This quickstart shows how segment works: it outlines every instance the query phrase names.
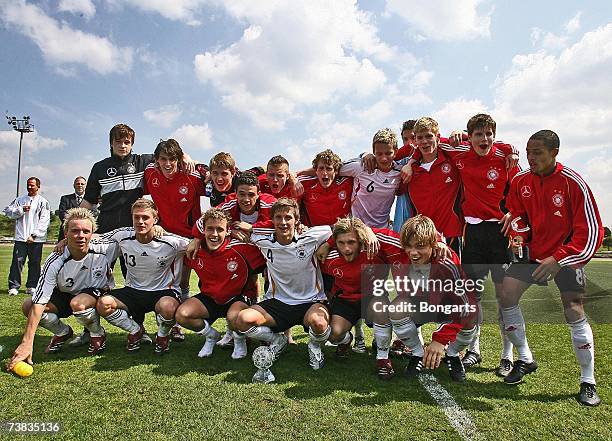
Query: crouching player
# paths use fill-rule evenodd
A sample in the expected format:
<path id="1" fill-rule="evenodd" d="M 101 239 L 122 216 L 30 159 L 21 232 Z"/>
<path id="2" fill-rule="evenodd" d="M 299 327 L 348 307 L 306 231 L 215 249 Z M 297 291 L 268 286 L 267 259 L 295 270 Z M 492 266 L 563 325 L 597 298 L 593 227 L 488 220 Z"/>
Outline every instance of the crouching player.
<path id="1" fill-rule="evenodd" d="M 142 325 L 146 313 L 155 311 L 158 326 L 154 350 L 159 355 L 169 352 L 169 333 L 175 322 L 175 311 L 179 305 L 180 293 L 180 278 L 184 253 L 190 240 L 169 233 L 159 238 L 155 237 L 154 227 L 158 221 L 158 212 L 155 203 L 146 199 L 138 199 L 132 206 L 133 227 L 122 228 L 106 233 L 100 237 L 116 242 L 125 260 L 127 269 L 124 288 L 115 289 L 98 300 L 97 310 L 110 323 L 128 332 L 127 350 L 131 352 L 139 349 L 146 331 Z"/>
<path id="2" fill-rule="evenodd" d="M 108 289 L 115 286 L 110 266 L 115 254 L 115 244 L 103 241 L 97 243 L 89 241 L 96 228 L 96 221 L 90 211 L 84 208 L 68 209 L 64 222 L 64 230 L 67 244 L 62 253 L 52 252 L 46 260 L 34 295 L 25 301 L 22 308 L 27 317 L 26 327 L 21 343 L 16 349 L 8 365 L 9 370 L 19 361 L 24 360 L 31 364 L 32 360 L 33 342 L 36 330 L 39 324 L 54 334 L 44 353 L 56 353 L 74 335 L 71 327 L 59 320 L 71 315 L 91 333 L 88 353 L 94 356 L 105 348 L 105 334 L 95 308 L 98 297 Z"/>
<path id="3" fill-rule="evenodd" d="M 447 365 L 452 380 L 460 382 L 465 381 L 465 371 L 459 355 L 460 351 L 466 348 L 476 332 L 477 314 L 477 304 L 471 289 L 466 289 L 466 281 L 462 276 L 459 259 L 456 254 L 449 249 L 450 257 L 439 257 L 434 255 L 434 250 L 437 246 L 437 233 L 433 222 L 425 216 L 418 215 L 406 221 L 400 232 L 401 245 L 408 259 L 406 265 L 395 267 L 393 272 L 395 281 L 399 275 L 402 282 L 396 286 L 398 295 L 390 304 L 386 304 L 386 296 L 371 304 L 374 313 L 379 315 L 387 309 L 390 322 L 395 333 L 412 351 L 404 374 L 409 378 L 417 376 L 423 367 L 430 369 L 436 369 L 443 360 Z M 418 327 L 429 322 L 441 323 L 432 336 L 432 342 L 425 348 L 418 335 Z"/>
<path id="4" fill-rule="evenodd" d="M 333 235 L 336 249 L 331 250 L 322 264 L 322 271 L 335 279 L 330 294 L 331 332 L 329 341 L 337 345 L 336 356 L 340 358 L 347 358 L 353 338 L 350 330 L 360 318 L 364 317 L 362 305 L 363 298 L 362 289 L 368 286 L 366 281 L 362 280 L 364 273 L 364 265 L 367 265 L 368 279 L 375 278 L 381 279 L 386 278 L 388 267 L 378 254 L 369 259 L 367 254 L 369 229 L 359 218 L 344 218 L 337 221 L 333 227 Z"/>
<path id="5" fill-rule="evenodd" d="M 547 281 L 554 280 L 561 294 L 565 317 L 570 329 L 573 348 L 581 369 L 579 401 L 583 405 L 596 406 L 602 401 L 595 390 L 593 333 L 585 315 L 583 304 L 585 285 L 584 267 L 601 244 L 603 236 L 603 227 L 596 203 L 591 191 L 581 176 L 556 161 L 560 144 L 557 134 L 550 130 L 541 130 L 530 137 L 526 150 L 530 169 L 519 173 L 513 179 L 508 197 L 508 206 L 513 218 L 511 234 L 514 252 L 523 258 L 525 264 L 510 264 L 503 281 L 503 295 L 501 299 L 502 314 L 505 330 L 517 349 L 519 357 L 510 373 L 504 380 L 507 384 L 519 384 L 525 375 L 535 371 L 537 366 L 527 342 L 524 317 L 518 304 L 522 295 L 531 284 L 547 285 Z M 524 244 L 528 245 L 528 250 L 522 248 Z"/>
<path id="6" fill-rule="evenodd" d="M 270 208 L 274 230 L 255 229 L 250 239 L 261 251 L 266 260 L 269 285 L 263 301 L 240 312 L 237 322 L 238 329 L 249 337 L 269 343 L 277 356 L 287 345 L 287 337 L 281 333 L 295 325 L 303 325 L 310 337 L 308 348 L 310 366 L 316 370 L 324 366 L 324 359 L 321 346 L 328 338 L 331 332 L 329 324 L 329 313 L 325 303 L 322 277 L 317 260 L 313 257 L 317 248 L 331 236 L 331 230 L 329 226 L 314 227 L 299 235 L 296 229 L 300 219 L 299 208 L 295 199 L 281 198 Z"/>
<path id="7" fill-rule="evenodd" d="M 208 357 L 212 355 L 215 345 L 220 338 L 220 333 L 211 327 L 218 318 L 226 317 L 230 329 L 235 331 L 237 318 L 240 311 L 249 307 L 257 297 L 257 286 L 252 275 L 263 272 L 265 261 L 258 248 L 253 245 L 230 239 L 229 232 L 230 218 L 226 212 L 218 208 L 213 208 L 208 210 L 198 222 L 203 228 L 204 240 L 195 257 L 187 260 L 187 264 L 197 272 L 199 279 L 200 293 L 181 304 L 176 312 L 176 320 L 180 325 L 197 332 L 205 336 L 205 343 L 197 356 Z M 244 358 L 247 354 L 246 336 L 234 332 L 234 346 L 232 359 Z M 200 239 L 194 239 L 198 244 Z"/>

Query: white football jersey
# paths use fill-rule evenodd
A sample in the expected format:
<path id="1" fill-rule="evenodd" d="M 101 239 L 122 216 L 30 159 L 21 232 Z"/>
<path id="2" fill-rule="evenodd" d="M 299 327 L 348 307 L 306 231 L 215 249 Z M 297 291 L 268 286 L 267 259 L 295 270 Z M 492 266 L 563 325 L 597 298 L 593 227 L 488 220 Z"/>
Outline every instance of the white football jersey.
<path id="1" fill-rule="evenodd" d="M 352 215 L 362 220 L 367 226 L 375 228 L 388 228 L 390 212 L 394 201 L 396 192 L 401 182 L 400 174 L 401 168 L 399 164 L 394 161 L 391 170 L 387 172 L 383 172 L 377 169 L 371 174 L 364 170 L 360 159 L 356 159 L 345 163 L 341 166 L 339 173 L 342 176 L 352 176 L 354 179 L 352 201 Z"/>
<path id="2" fill-rule="evenodd" d="M 67 246 L 61 254 L 53 252 L 48 256 L 44 264 L 32 301 L 36 304 L 47 304 L 56 286 L 62 292 L 76 295 L 82 290 L 88 288 L 114 288 L 115 284 L 112 272 L 111 264 L 114 259 L 117 246 L 115 242 L 91 240 L 87 254 L 82 260 L 75 260 L 71 256 Z"/>
<path id="3" fill-rule="evenodd" d="M 274 230 L 266 229 L 255 229 L 250 241 L 259 247 L 267 263 L 269 287 L 263 299 L 275 298 L 289 305 L 293 305 L 322 300 L 326 298 L 323 287 L 322 277 L 317 259 L 314 254 L 318 247 L 331 236 L 331 228 L 327 226 L 317 226 L 300 235 L 296 234 L 291 244 L 285 245 L 279 244 L 274 237 Z"/>
<path id="4" fill-rule="evenodd" d="M 150 242 L 145 244 L 138 242 L 133 227 L 127 227 L 114 230 L 100 236 L 101 238 L 115 241 L 120 246 L 120 251 L 124 258 L 127 271 L 125 279 L 125 286 L 144 291 L 156 291 L 169 289 L 180 290 L 179 285 L 185 251 L 190 240 L 180 236 L 167 233 L 160 238 L 155 238 Z"/>

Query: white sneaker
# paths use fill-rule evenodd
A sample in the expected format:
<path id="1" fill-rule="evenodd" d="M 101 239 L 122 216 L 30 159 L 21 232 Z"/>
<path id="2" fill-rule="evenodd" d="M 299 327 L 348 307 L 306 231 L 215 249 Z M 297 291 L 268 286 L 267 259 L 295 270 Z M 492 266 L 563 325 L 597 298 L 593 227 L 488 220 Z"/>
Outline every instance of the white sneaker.
<path id="1" fill-rule="evenodd" d="M 12 288 L 8 290 L 8 295 L 10 296 L 14 296 L 18 295 L 18 289 L 14 288 Z"/>
<path id="2" fill-rule="evenodd" d="M 232 346 L 234 344 L 234 340 L 233 333 L 232 331 L 228 329 L 224 335 L 216 344 L 216 345 L 224 348 Z"/>
<path id="3" fill-rule="evenodd" d="M 32 296 L 34 295 L 36 291 L 35 288 L 26 288 L 25 292 L 26 294 L 27 295 Z"/>
<path id="4" fill-rule="evenodd" d="M 211 329 L 210 333 L 206 338 L 205 342 L 198 354 L 198 357 L 202 358 L 211 356 L 213 352 L 216 343 L 220 338 L 220 333 L 214 329 Z"/>
<path id="5" fill-rule="evenodd" d="M 308 343 L 309 365 L 313 370 L 317 370 L 321 369 L 324 365 L 324 356 L 322 352 L 320 344 L 315 344 L 311 342 Z"/>
<path id="6" fill-rule="evenodd" d="M 234 348 L 232 353 L 231 358 L 237 360 L 237 359 L 241 359 L 247 356 L 248 351 L 247 347 L 246 338 L 244 335 L 242 338 L 234 338 Z"/>
<path id="7" fill-rule="evenodd" d="M 269 349 L 273 352 L 275 356 L 276 361 L 288 344 L 288 338 L 282 333 L 275 333 L 272 341 L 269 346 Z"/>

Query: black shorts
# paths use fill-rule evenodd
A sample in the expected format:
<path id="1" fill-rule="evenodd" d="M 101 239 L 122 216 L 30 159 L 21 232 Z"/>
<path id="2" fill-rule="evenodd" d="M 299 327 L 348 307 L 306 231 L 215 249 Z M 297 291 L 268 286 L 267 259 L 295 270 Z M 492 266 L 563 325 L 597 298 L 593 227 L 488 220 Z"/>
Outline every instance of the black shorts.
<path id="1" fill-rule="evenodd" d="M 227 317 L 227 313 L 230 308 L 232 304 L 239 301 L 244 303 L 249 306 L 252 304 L 252 299 L 242 295 L 236 296 L 230 299 L 227 303 L 223 304 L 217 304 L 211 297 L 206 295 L 202 293 L 200 293 L 192 297 L 199 300 L 204 306 L 207 309 L 209 317 L 205 320 L 211 325 L 219 318 Z"/>
<path id="2" fill-rule="evenodd" d="M 505 271 L 505 267 L 509 263 L 508 244 L 508 240 L 501 232 L 501 224 L 493 221 L 484 221 L 478 224 L 466 224 L 461 258 L 464 270 L 467 276 L 472 279 L 484 279 L 491 271 L 491 277 L 494 283 L 502 283 Z"/>
<path id="3" fill-rule="evenodd" d="M 576 268 L 572 267 L 564 266 L 557 274 L 554 279 L 556 285 L 561 293 L 568 292 L 585 293 L 586 279 L 583 267 Z M 534 261 L 530 261 L 530 263 L 511 263 L 506 272 L 506 276 L 532 284 L 536 284 L 542 286 L 548 286 L 548 281 L 536 282 L 531 275 L 540 264 Z"/>
<path id="4" fill-rule="evenodd" d="M 446 238 L 446 245 L 454 251 L 457 255 L 461 259 L 463 251 L 463 238 L 459 236 L 460 237 L 452 237 Z"/>
<path id="5" fill-rule="evenodd" d="M 271 327 L 273 332 L 282 332 L 296 325 L 303 325 L 304 321 L 304 316 L 310 307 L 315 304 L 320 303 L 325 305 L 326 301 L 314 302 L 310 302 L 294 305 L 290 305 L 273 298 L 262 301 L 256 304 L 264 309 L 274 320 L 277 326 Z M 306 332 L 308 331 L 305 327 Z"/>
<path id="6" fill-rule="evenodd" d="M 354 326 L 358 320 L 364 316 L 362 312 L 363 302 L 361 301 L 348 301 L 339 297 L 335 297 L 330 301 L 330 305 L 329 307 L 331 316 L 336 315 L 344 318 L 348 321 Z"/>
<path id="7" fill-rule="evenodd" d="M 56 286 L 53 291 L 48 303 L 53 304 L 58 310 L 57 316 L 61 318 L 65 318 L 74 314 L 70 306 L 71 300 L 77 296 L 70 293 L 61 292 Z M 88 294 L 96 299 L 108 293 L 108 291 L 101 288 L 87 288 L 80 290 L 79 294 L 83 293 Z"/>
<path id="8" fill-rule="evenodd" d="M 129 315 L 138 323 L 142 325 L 146 313 L 151 312 L 155 310 L 155 306 L 160 299 L 167 296 L 176 299 L 180 304 L 180 292 L 171 289 L 154 291 L 137 290 L 129 287 L 112 290 L 109 294 L 127 306 Z"/>

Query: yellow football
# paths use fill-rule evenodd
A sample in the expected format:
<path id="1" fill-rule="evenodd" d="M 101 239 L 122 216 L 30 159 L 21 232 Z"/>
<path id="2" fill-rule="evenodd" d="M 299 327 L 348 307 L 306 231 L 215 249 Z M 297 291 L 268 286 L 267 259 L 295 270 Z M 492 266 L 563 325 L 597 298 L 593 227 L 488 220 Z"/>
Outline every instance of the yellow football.
<path id="1" fill-rule="evenodd" d="M 20 362 L 17 362 L 13 369 L 13 372 L 20 377 L 24 378 L 29 376 L 32 375 L 33 371 L 33 366 L 23 361 L 18 361 Z"/>

